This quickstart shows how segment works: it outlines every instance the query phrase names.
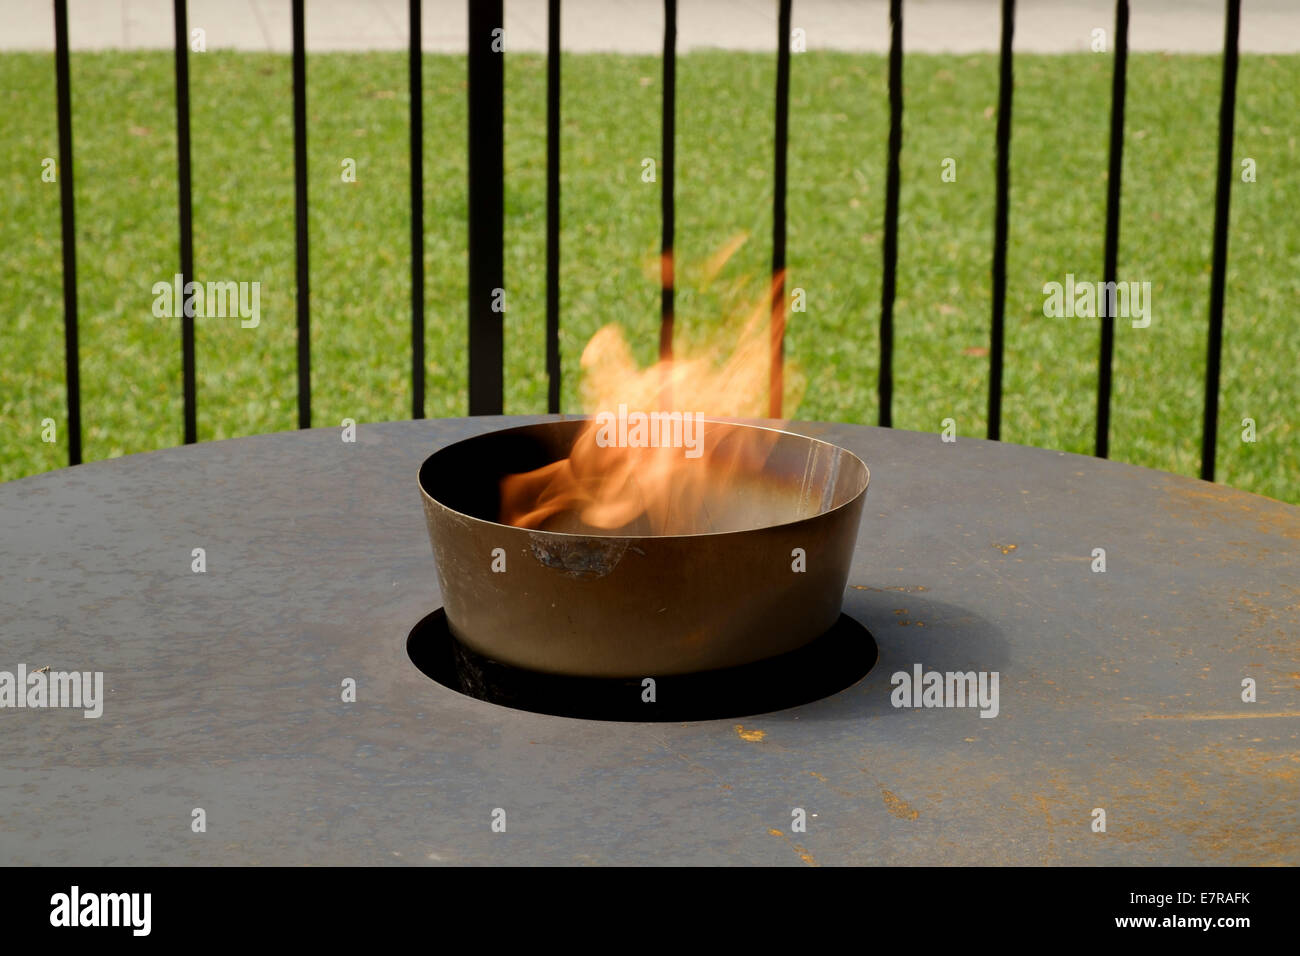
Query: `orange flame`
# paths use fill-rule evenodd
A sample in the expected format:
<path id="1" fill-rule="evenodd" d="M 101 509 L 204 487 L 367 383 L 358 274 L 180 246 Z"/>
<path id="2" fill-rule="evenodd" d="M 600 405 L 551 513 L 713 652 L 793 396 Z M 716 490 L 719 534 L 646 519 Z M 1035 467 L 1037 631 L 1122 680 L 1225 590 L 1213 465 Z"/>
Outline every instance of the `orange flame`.
<path id="1" fill-rule="evenodd" d="M 588 534 L 661 535 L 703 533 L 743 525 L 744 488 L 760 474 L 777 432 L 731 429 L 702 420 L 709 418 L 759 418 L 780 404 L 769 397 L 769 382 L 782 380 L 773 371 L 775 334 L 784 329 L 784 275 L 778 275 L 761 301 L 751 307 L 732 348 L 709 347 L 693 355 L 662 359 L 646 369 L 639 369 L 618 326 L 608 324 L 592 337 L 582 355 L 584 406 L 593 417 L 578 434 L 568 457 L 530 472 L 506 476 L 501 483 L 501 521 L 518 527 Z M 711 279 L 744 240 L 742 235 L 706 264 L 705 279 Z M 665 263 L 664 274 L 671 274 L 671 263 Z M 787 397 L 797 406 L 798 394 Z"/>

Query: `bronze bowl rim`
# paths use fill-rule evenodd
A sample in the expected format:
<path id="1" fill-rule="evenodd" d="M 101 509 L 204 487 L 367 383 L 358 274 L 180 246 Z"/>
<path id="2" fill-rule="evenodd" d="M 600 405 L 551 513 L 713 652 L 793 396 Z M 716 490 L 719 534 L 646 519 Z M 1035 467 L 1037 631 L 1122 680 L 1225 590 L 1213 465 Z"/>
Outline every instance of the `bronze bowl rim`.
<path id="1" fill-rule="evenodd" d="M 513 532 L 556 539 L 578 539 L 607 538 L 628 541 L 664 541 L 676 539 L 713 538 L 735 535 L 749 535 L 774 529 L 783 528 L 814 520 L 821 520 L 851 506 L 867 493 L 871 477 L 870 468 L 855 452 L 843 446 L 786 429 L 753 424 L 744 420 L 704 417 L 700 421 L 742 428 L 769 431 L 828 447 L 848 456 L 862 468 L 862 482 L 860 488 L 839 505 L 824 511 L 782 522 L 732 530 L 660 535 L 630 535 L 564 532 L 523 528 L 471 515 L 453 508 L 434 497 L 428 492 L 422 479 L 424 470 L 435 457 L 456 446 L 478 440 L 490 435 L 592 420 L 590 415 L 565 415 L 557 419 L 549 419 L 485 431 L 447 444 L 430 453 L 418 466 L 416 478 L 422 498 L 447 513 L 476 524 L 496 527 Z"/>

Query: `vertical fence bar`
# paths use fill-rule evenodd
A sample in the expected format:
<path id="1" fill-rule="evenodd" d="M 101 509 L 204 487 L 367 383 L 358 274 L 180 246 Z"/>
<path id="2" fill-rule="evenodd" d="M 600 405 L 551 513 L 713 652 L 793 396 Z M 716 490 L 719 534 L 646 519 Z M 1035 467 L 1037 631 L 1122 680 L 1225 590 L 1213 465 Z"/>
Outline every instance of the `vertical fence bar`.
<path id="1" fill-rule="evenodd" d="M 783 401 L 784 343 L 786 319 L 786 221 L 788 132 L 791 24 L 791 0 L 779 0 L 778 27 L 778 48 L 775 101 L 773 224 L 770 341 L 769 417 L 781 418 Z"/>
<path id="2" fill-rule="evenodd" d="M 560 0 L 548 0 L 547 144 L 546 245 L 546 358 L 548 382 L 548 413 L 560 412 L 561 364 L 559 341 L 560 167 L 561 54 L 560 39 Z"/>
<path id="3" fill-rule="evenodd" d="M 62 230 L 61 237 L 63 276 L 66 392 L 68 415 L 67 424 L 69 465 L 79 465 L 82 460 L 79 370 L 79 359 L 73 163 L 67 0 L 54 0 L 55 40 L 55 54 L 59 150 L 58 175 L 60 186 Z"/>
<path id="4" fill-rule="evenodd" d="M 661 247 L 661 315 L 659 356 L 661 360 L 671 360 L 673 352 L 674 300 L 674 200 L 676 30 L 677 0 L 664 0 L 665 18 L 662 61 L 663 76 L 661 142 L 661 216 L 662 224 Z"/>
<path id="5" fill-rule="evenodd" d="M 1240 17 L 1240 0 L 1227 0 L 1225 15 L 1225 33 L 1219 131 L 1219 144 L 1207 359 L 1207 366 L 1202 448 L 1201 479 L 1214 481 L 1217 430 L 1220 369 L 1231 185 L 1234 171 L 1232 152 L 1233 148 L 1238 57 L 1238 40 Z"/>
<path id="6" fill-rule="evenodd" d="M 504 103 L 503 0 L 468 0 L 468 178 L 469 384 L 469 412 L 472 416 L 503 413 L 503 313 L 494 309 L 494 299 L 504 294 L 503 268 L 504 192 Z"/>
<path id="7" fill-rule="evenodd" d="M 412 417 L 419 420 L 425 418 L 425 328 L 424 299 L 425 289 L 424 256 L 423 159 L 422 63 L 422 0 L 410 0 L 408 18 L 409 46 L 408 50 L 409 92 L 411 223 L 411 254 Z"/>
<path id="8" fill-rule="evenodd" d="M 1003 373 L 1005 293 L 1006 289 L 1006 253 L 1008 222 L 1009 164 L 1013 81 L 1012 55 L 1015 9 L 1015 0 L 1002 0 L 1001 23 L 999 98 L 996 137 L 996 198 L 992 282 L 991 374 L 988 408 L 988 439 L 999 440 Z"/>
<path id="9" fill-rule="evenodd" d="M 1129 0 L 1117 0 L 1114 49 L 1108 179 L 1103 276 L 1104 289 L 1115 289 L 1119 234 L 1128 41 Z M 1095 454 L 1102 458 L 1108 458 L 1114 334 L 1114 295 L 1106 294 L 1101 297 L 1101 331 L 1095 445 Z"/>
<path id="10" fill-rule="evenodd" d="M 292 67 L 293 89 L 296 259 L 297 359 L 299 428 L 309 428 L 311 424 L 310 395 L 311 380 L 310 369 L 307 167 L 304 14 L 304 0 L 292 0 Z"/>
<path id="11" fill-rule="evenodd" d="M 177 112 L 179 241 L 182 305 L 185 301 L 184 288 L 193 278 L 190 104 L 188 52 L 187 0 L 174 0 L 176 108 Z M 184 406 L 184 443 L 191 444 L 197 442 L 197 411 L 195 357 L 195 322 L 190 310 L 181 307 L 182 362 Z"/>
<path id="12" fill-rule="evenodd" d="M 893 312 L 896 288 L 897 242 L 903 102 L 902 0 L 890 0 L 890 16 L 891 34 L 889 60 L 890 131 L 888 149 L 886 195 L 883 248 L 883 270 L 879 337 L 880 345 L 880 362 L 878 376 L 879 426 L 892 427 L 892 390 Z"/>

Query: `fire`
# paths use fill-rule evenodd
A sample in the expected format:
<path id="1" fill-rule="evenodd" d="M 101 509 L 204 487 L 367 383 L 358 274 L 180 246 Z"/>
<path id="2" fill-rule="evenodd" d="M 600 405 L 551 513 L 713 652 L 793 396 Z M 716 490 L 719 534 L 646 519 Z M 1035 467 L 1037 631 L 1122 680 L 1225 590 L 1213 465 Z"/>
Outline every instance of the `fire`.
<path id="1" fill-rule="evenodd" d="M 745 502 L 778 434 L 772 431 L 730 429 L 705 418 L 757 418 L 767 416 L 773 356 L 771 328 L 783 320 L 783 277 L 776 277 L 768 291 L 745 315 L 737 335 L 691 354 L 661 360 L 644 369 L 639 368 L 618 326 L 609 324 L 595 333 L 581 357 L 584 407 L 592 417 L 581 429 L 568 457 L 527 473 L 509 475 L 501 481 L 501 521 L 518 527 L 589 534 L 661 535 L 702 533 L 743 527 Z M 741 242 L 733 240 L 708 266 L 714 274 Z M 786 407 L 797 405 L 799 382 L 787 382 Z"/>

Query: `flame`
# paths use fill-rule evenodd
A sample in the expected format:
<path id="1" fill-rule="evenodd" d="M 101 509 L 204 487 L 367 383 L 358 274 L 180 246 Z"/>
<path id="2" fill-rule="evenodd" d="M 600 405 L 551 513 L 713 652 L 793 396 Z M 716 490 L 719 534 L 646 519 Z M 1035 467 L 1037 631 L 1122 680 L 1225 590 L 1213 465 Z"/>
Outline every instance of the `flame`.
<path id="1" fill-rule="evenodd" d="M 501 482 L 501 521 L 517 527 L 577 533 L 648 535 L 703 533 L 745 526 L 746 490 L 752 491 L 778 433 L 754 429 L 739 430 L 702 420 L 710 418 L 760 418 L 781 403 L 770 401 L 769 383 L 783 381 L 773 370 L 777 332 L 784 329 L 784 274 L 775 277 L 765 295 L 748 309 L 737 334 L 687 355 L 676 355 L 639 369 L 618 325 L 605 325 L 590 340 L 581 356 L 584 407 L 593 417 L 580 430 L 568 457 L 529 472 L 506 476 Z M 704 279 L 711 280 L 745 239 L 743 235 L 729 243 L 705 265 Z M 791 407 L 797 404 L 800 383 L 796 378 L 785 397 Z M 663 275 L 672 275 L 672 261 L 663 264 Z"/>

